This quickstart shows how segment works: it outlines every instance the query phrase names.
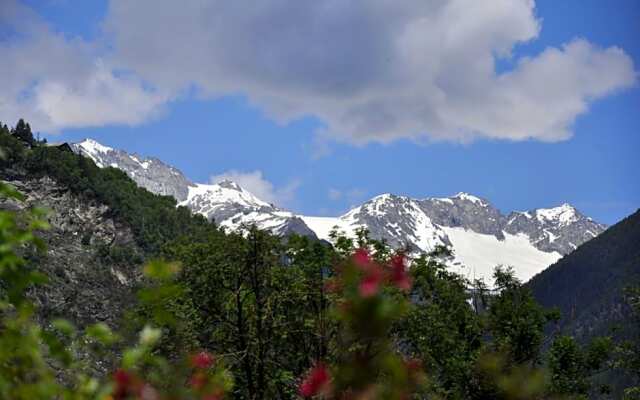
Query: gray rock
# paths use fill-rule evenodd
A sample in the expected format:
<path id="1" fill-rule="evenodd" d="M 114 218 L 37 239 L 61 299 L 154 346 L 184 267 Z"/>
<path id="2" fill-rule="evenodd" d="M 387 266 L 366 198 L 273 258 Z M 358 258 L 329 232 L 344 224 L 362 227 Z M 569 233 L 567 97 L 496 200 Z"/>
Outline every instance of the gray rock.
<path id="1" fill-rule="evenodd" d="M 449 240 L 444 232 L 425 216 L 419 202 L 407 197 L 388 194 L 384 194 L 370 200 L 346 214 L 343 218 L 350 221 L 354 225 L 366 226 L 371 237 L 378 240 L 383 240 L 394 248 L 404 248 L 412 252 L 417 252 L 426 250 L 425 246 L 432 249 L 437 245 L 450 245 Z"/>
<path id="2" fill-rule="evenodd" d="M 564 255 L 568 254 L 580 245 L 600 234 L 606 229 L 606 225 L 600 224 L 585 216 L 572 206 L 568 204 L 564 204 L 558 207 L 550 209 L 536 209 L 525 212 L 512 212 L 506 219 L 504 230 L 509 233 L 523 233 L 527 235 L 535 246 L 541 250 L 549 252 L 556 251 Z"/>
<path id="3" fill-rule="evenodd" d="M 142 251 L 136 246 L 130 229 L 111 218 L 109 208 L 105 205 L 77 197 L 48 177 L 38 179 L 11 180 L 7 181 L 27 197 L 23 202 L 8 200 L 0 201 L 0 209 L 24 210 L 33 207 L 43 207 L 46 211 L 50 229 L 37 233 L 45 242 L 47 250 L 44 254 L 34 253 L 24 255 L 50 278 L 47 284 L 33 289 L 31 294 L 38 306 L 38 313 L 44 322 L 59 316 L 68 319 L 81 327 L 101 321 L 115 328 L 119 325 L 122 312 L 135 302 L 134 290 L 141 280 L 141 272 L 139 266 L 130 261 L 110 263 L 102 259 L 99 254 L 100 247 L 127 247 L 139 255 Z"/>
<path id="4" fill-rule="evenodd" d="M 464 193 L 460 193 L 452 197 L 443 199 L 435 198 L 428 198 L 419 201 L 420 207 L 429 218 L 435 223 L 442 226 L 455 227 L 462 227 L 480 233 L 493 235 L 500 239 L 504 239 L 503 229 L 504 223 L 504 216 L 486 200 Z"/>
<path id="5" fill-rule="evenodd" d="M 179 170 L 162 162 L 156 158 L 144 158 L 136 154 L 131 154 L 104 146 L 90 139 L 86 139 L 82 142 L 70 144 L 71 148 L 76 152 L 90 158 L 100 167 L 114 167 L 123 171 L 140 186 L 156 194 L 171 196 L 178 201 L 183 201 L 187 198 L 189 187 L 193 185 Z"/>

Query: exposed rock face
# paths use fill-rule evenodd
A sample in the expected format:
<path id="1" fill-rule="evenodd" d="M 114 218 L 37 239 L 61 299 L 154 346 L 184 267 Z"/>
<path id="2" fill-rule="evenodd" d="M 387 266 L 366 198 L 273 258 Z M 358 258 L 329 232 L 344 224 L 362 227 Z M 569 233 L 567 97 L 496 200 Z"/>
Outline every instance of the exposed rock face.
<path id="1" fill-rule="evenodd" d="M 138 185 L 156 194 L 171 196 L 182 202 L 187 198 L 189 187 L 193 185 L 180 171 L 155 158 L 144 158 L 136 154 L 132 154 L 105 146 L 91 139 L 87 139 L 82 142 L 70 144 L 73 150 L 92 159 L 98 167 L 112 167 L 120 169 L 127 173 Z"/>
<path id="2" fill-rule="evenodd" d="M 525 233 L 538 249 L 549 252 L 556 251 L 562 254 L 568 254 L 574 250 L 581 244 L 597 236 L 605 230 L 606 226 L 598 223 L 585 216 L 569 204 L 564 204 L 558 207 L 549 209 L 536 209 L 525 212 L 512 212 L 506 219 L 504 230 L 510 233 Z"/>
<path id="3" fill-rule="evenodd" d="M 430 251 L 439 245 L 448 247 L 453 250 L 454 255 L 448 262 L 451 269 L 470 279 L 483 279 L 491 285 L 494 267 L 499 264 L 513 266 L 517 277 L 524 282 L 573 250 L 576 243 L 582 243 L 604 230 L 605 226 L 596 223 L 577 212 L 574 208 L 564 205 L 556 208 L 535 210 L 528 213 L 513 213 L 507 218 L 487 201 L 465 193 L 460 193 L 449 198 L 431 198 L 419 200 L 388 194 L 378 196 L 338 218 L 314 217 L 301 217 L 321 239 L 327 239 L 333 227 L 348 234 L 361 227 L 367 228 L 373 238 L 384 240 L 392 246 L 405 248 L 412 252 Z M 531 217 L 523 219 L 519 216 L 526 214 Z"/>
<path id="4" fill-rule="evenodd" d="M 509 233 L 514 235 L 523 234 L 527 236 L 532 244 L 540 250 L 547 252 L 557 252 L 563 255 L 569 254 L 579 245 L 603 232 L 607 226 L 598 223 L 585 216 L 572 206 L 568 204 L 564 204 L 558 207 L 546 209 L 536 209 L 525 212 L 511 212 L 508 216 L 504 216 L 486 200 L 464 193 L 460 193 L 450 198 L 440 199 L 425 199 L 420 201 L 423 210 L 431 219 L 435 223 L 441 226 L 452 227 L 460 227 L 480 233 L 493 235 L 500 240 L 504 239 L 504 233 Z"/>
<path id="5" fill-rule="evenodd" d="M 504 221 L 504 216 L 486 200 L 464 193 L 460 193 L 450 198 L 428 198 L 419 201 L 420 207 L 429 218 L 435 223 L 442 226 L 455 227 L 460 227 L 472 230 L 479 233 L 493 235 L 500 239 L 504 239 L 503 229 Z"/>
<path id="6" fill-rule="evenodd" d="M 78 198 L 49 178 L 7 181 L 27 197 L 24 202 L 0 201 L 0 209 L 22 210 L 32 207 L 43 207 L 48 210 L 47 219 L 51 225 L 50 229 L 39 233 L 47 245 L 46 254 L 27 254 L 37 259 L 37 264 L 50 279 L 47 284 L 34 290 L 33 294 L 36 300 L 40 317 L 48 319 L 52 317 L 65 317 L 80 326 L 101 321 L 117 327 L 123 311 L 133 304 L 134 299 L 133 292 L 140 279 L 139 267 L 129 262 L 114 263 L 105 261 L 100 254 L 101 249 L 118 246 L 137 251 L 130 230 L 109 217 L 109 208 L 104 205 Z"/>
<path id="7" fill-rule="evenodd" d="M 434 248 L 438 245 L 451 245 L 447 236 L 423 211 L 419 202 L 408 197 L 385 194 L 376 197 L 366 202 L 361 206 L 350 211 L 341 218 L 353 227 L 360 226 L 366 227 L 373 238 L 385 240 L 388 244 L 395 248 L 405 247 L 412 251 L 418 252 Z M 349 230 L 348 226 L 344 228 L 345 232 Z"/>

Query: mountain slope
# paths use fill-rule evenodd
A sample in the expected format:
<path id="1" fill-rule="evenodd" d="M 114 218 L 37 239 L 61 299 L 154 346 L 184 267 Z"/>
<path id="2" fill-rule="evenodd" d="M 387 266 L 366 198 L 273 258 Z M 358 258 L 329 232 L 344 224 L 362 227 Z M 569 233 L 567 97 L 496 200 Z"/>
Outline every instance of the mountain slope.
<path id="1" fill-rule="evenodd" d="M 81 142 L 71 144 L 72 149 L 76 152 L 92 159 L 99 168 L 112 167 L 120 169 L 127 173 L 138 185 L 156 194 L 172 196 L 178 201 L 183 201 L 188 197 L 189 187 L 194 185 L 178 170 L 154 158 L 143 158 L 136 154 L 131 154 L 105 146 L 91 139 L 87 139 Z"/>
<path id="2" fill-rule="evenodd" d="M 499 264 L 514 266 L 519 279 L 526 280 L 559 259 L 565 251 L 570 252 L 571 248 L 547 251 L 538 248 L 528 235 L 518 230 L 507 231 L 507 219 L 487 201 L 466 193 L 460 193 L 450 198 L 435 198 L 419 200 L 388 194 L 377 196 L 338 218 L 302 216 L 303 221 L 322 239 L 329 239 L 329 233 L 334 227 L 346 234 L 352 233 L 356 228 L 366 227 L 374 238 L 383 239 L 393 247 L 405 247 L 414 252 L 429 251 L 438 245 L 447 246 L 454 250 L 454 258 L 450 266 L 455 271 L 471 279 L 480 278 L 490 280 L 494 267 Z M 569 227 L 578 222 L 595 225 L 590 229 L 599 230 L 603 229 L 574 210 Z M 521 228 L 534 232 L 540 229 L 538 220 L 532 220 Z M 561 213 L 555 209 L 541 209 L 530 212 L 553 215 Z M 558 232 L 556 237 L 562 237 L 562 233 Z M 556 232 L 562 228 L 555 227 Z"/>
<path id="3" fill-rule="evenodd" d="M 219 225 L 229 229 L 236 229 L 243 224 L 255 223 L 261 228 L 270 230 L 277 234 L 286 235 L 293 233 L 315 237 L 314 233 L 295 215 L 263 201 L 231 181 L 227 181 L 212 185 L 192 183 L 178 170 L 155 158 L 145 158 L 103 145 L 91 139 L 86 139 L 81 142 L 71 144 L 72 149 L 76 152 L 92 159 L 99 168 L 110 167 L 121 169 L 140 186 L 156 194 L 172 196 L 182 205 L 187 207 L 195 213 L 203 215 L 210 220 L 215 220 Z"/>
<path id="4" fill-rule="evenodd" d="M 253 224 L 279 235 L 294 233 L 330 240 L 329 235 L 334 227 L 352 237 L 355 228 L 366 227 L 372 238 L 384 240 L 395 248 L 404 247 L 415 253 L 432 251 L 439 244 L 453 249 L 455 257 L 450 267 L 470 278 L 490 278 L 496 264 L 513 265 L 520 280 L 526 280 L 578 246 L 603 231 L 606 227 L 595 222 L 567 204 L 553 208 L 503 214 L 486 200 L 467 193 L 459 193 L 453 197 L 417 199 L 389 194 L 377 196 L 339 217 L 315 217 L 295 214 L 263 201 L 232 181 L 225 181 L 214 184 L 199 184 L 189 181 L 180 171 L 153 158 L 144 158 L 104 146 L 91 139 L 71 145 L 75 152 L 88 156 L 100 167 L 110 166 L 121 169 L 139 185 L 154 193 L 173 196 L 180 204 L 228 229 L 235 230 L 245 224 Z"/>
<path id="5" fill-rule="evenodd" d="M 263 229 L 270 230 L 275 234 L 285 236 L 292 233 L 315 237 L 314 232 L 308 228 L 300 218 L 293 214 L 261 200 L 251 193 L 241 187 L 236 183 L 229 180 L 225 180 L 213 185 L 199 184 L 189 186 L 187 199 L 178 204 L 190 208 L 193 212 L 204 215 L 210 220 L 214 220 L 221 226 L 231 230 L 236 230 L 244 224 L 255 224 Z"/>
<path id="6" fill-rule="evenodd" d="M 532 278 L 528 284 L 537 300 L 545 307 L 558 307 L 562 313 L 561 328 L 567 332 L 581 338 L 588 338 L 595 335 L 608 334 L 611 327 L 626 320 L 629 311 L 624 298 L 624 288 L 633 285 L 640 285 L 640 210 L 593 239 L 580 246 L 573 252 Z"/>

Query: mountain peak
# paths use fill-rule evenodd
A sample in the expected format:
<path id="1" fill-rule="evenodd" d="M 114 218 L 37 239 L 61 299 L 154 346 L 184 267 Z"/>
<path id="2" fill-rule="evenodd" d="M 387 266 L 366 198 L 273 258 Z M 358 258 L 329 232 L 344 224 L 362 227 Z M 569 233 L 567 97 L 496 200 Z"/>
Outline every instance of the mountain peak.
<path id="1" fill-rule="evenodd" d="M 578 212 L 576 208 L 566 202 L 561 205 L 556 207 L 544 209 L 537 209 L 535 212 L 537 219 L 541 221 L 545 220 L 548 221 L 558 221 L 561 223 L 567 224 L 576 221 L 578 218 Z"/>
<path id="2" fill-rule="evenodd" d="M 106 153 L 114 150 L 107 146 L 105 146 L 93 139 L 89 138 L 85 138 L 84 140 L 76 144 L 87 152 L 91 154 L 102 153 Z"/>
<path id="3" fill-rule="evenodd" d="M 469 201 L 475 204 L 485 205 L 488 203 L 482 199 L 478 197 L 465 192 L 460 192 L 455 195 L 451 198 L 456 199 Z"/>
<path id="4" fill-rule="evenodd" d="M 228 189 L 239 191 L 243 191 L 243 189 L 235 182 L 229 179 L 223 179 L 223 180 L 217 183 L 217 185 L 223 188 Z"/>
<path id="5" fill-rule="evenodd" d="M 390 193 L 384 193 L 379 195 L 375 196 L 369 200 L 369 202 L 374 203 L 386 203 L 386 202 L 395 200 L 400 199 L 404 199 L 407 197 L 397 195 Z"/>

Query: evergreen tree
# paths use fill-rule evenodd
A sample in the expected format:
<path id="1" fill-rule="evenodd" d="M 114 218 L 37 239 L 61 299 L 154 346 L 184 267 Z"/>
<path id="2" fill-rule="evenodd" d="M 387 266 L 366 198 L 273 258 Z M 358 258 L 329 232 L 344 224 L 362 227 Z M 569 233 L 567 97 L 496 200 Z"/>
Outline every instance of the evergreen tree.
<path id="1" fill-rule="evenodd" d="M 568 396 L 587 399 L 592 390 L 591 376 L 602 367 L 608 358 L 612 347 L 609 338 L 596 338 L 584 349 L 570 336 L 560 336 L 554 340 L 548 355 L 548 366 L 551 379 L 549 392 L 553 395 Z M 600 391 L 608 389 L 604 386 Z"/>
<path id="2" fill-rule="evenodd" d="M 495 350 L 508 354 L 510 361 L 515 364 L 539 364 L 540 349 L 544 336 L 544 330 L 546 323 L 559 317 L 557 311 L 547 312 L 536 302 L 528 288 L 524 287 L 516 277 L 512 268 L 497 267 L 494 273 L 495 285 L 499 293 L 490 301 L 488 315 L 488 323 L 489 333 L 493 336 Z"/>
<path id="3" fill-rule="evenodd" d="M 29 123 L 25 123 L 24 119 L 19 119 L 19 120 L 12 132 L 15 136 L 21 140 L 26 143 L 31 147 L 35 145 L 36 143 L 30 127 Z"/>
<path id="4" fill-rule="evenodd" d="M 410 271 L 414 283 L 411 295 L 414 306 L 399 325 L 398 332 L 402 344 L 410 356 L 420 358 L 423 364 L 429 366 L 431 390 L 446 398 L 458 399 L 467 398 L 471 376 L 476 358 L 482 342 L 481 321 L 469 305 L 468 283 L 463 277 L 447 271 L 446 266 L 439 261 L 443 255 L 441 248 L 432 253 L 414 260 Z"/>

